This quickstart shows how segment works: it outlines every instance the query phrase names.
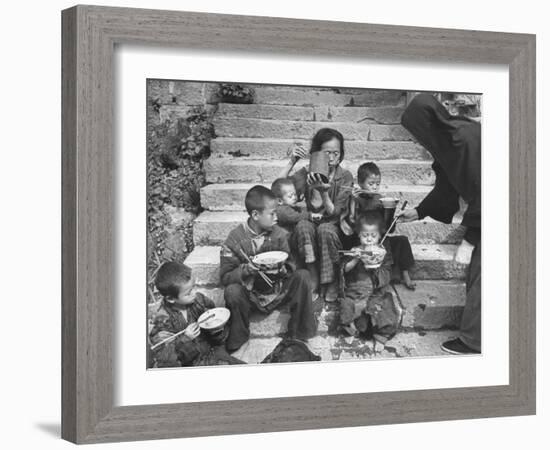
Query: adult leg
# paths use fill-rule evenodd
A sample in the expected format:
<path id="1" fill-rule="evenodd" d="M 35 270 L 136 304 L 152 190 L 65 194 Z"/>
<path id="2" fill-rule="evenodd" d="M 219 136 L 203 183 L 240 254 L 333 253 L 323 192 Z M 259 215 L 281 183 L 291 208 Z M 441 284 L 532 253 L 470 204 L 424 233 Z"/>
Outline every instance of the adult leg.
<path id="1" fill-rule="evenodd" d="M 230 317 L 228 326 L 229 330 L 226 343 L 226 347 L 229 352 L 237 351 L 249 338 L 250 332 L 249 328 L 250 324 L 249 319 L 251 304 L 249 300 L 249 293 L 241 284 L 230 284 L 225 288 L 224 293 L 225 304 L 230 312 Z"/>
<path id="2" fill-rule="evenodd" d="M 326 285 L 327 285 L 336 281 L 336 270 L 338 266 L 339 256 L 338 250 L 342 250 L 342 245 L 337 226 L 333 223 L 324 223 L 318 226 L 318 244 L 319 252 L 320 274 L 320 283 Z"/>
<path id="3" fill-rule="evenodd" d="M 392 253 L 393 260 L 398 272 L 402 276 L 402 280 L 406 287 L 414 290 L 415 286 L 410 277 L 409 270 L 413 267 L 415 262 L 410 243 L 408 237 L 406 236 L 397 235 L 388 237 Z"/>
<path id="4" fill-rule="evenodd" d="M 304 340 L 311 338 L 316 334 L 317 326 L 313 311 L 312 298 L 310 283 L 310 276 L 308 270 L 300 269 L 290 275 L 285 287 L 287 290 L 287 300 L 290 306 L 290 318 L 288 324 L 288 337 Z"/>
<path id="5" fill-rule="evenodd" d="M 473 251 L 472 257 L 468 271 L 466 301 L 460 327 L 460 339 L 469 347 L 477 351 L 481 351 L 481 243 L 478 243 Z"/>
<path id="6" fill-rule="evenodd" d="M 445 342 L 441 346 L 442 350 L 452 354 L 469 354 L 481 352 L 481 243 L 477 243 L 473 251 L 466 282 L 466 302 L 462 317 L 459 337 Z"/>
<path id="7" fill-rule="evenodd" d="M 319 282 L 319 273 L 318 273 L 316 248 L 317 234 L 316 226 L 311 222 L 307 220 L 301 220 L 296 226 L 291 236 L 290 243 L 291 248 L 297 253 L 298 259 L 306 267 L 310 274 L 312 291 L 317 291 Z"/>

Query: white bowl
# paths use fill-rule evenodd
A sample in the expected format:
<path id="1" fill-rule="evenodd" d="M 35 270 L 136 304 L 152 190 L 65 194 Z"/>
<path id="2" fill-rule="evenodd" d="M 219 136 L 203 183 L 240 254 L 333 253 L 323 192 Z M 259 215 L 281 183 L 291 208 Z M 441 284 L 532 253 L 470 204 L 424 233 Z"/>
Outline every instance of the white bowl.
<path id="1" fill-rule="evenodd" d="M 268 270 L 277 269 L 281 267 L 288 258 L 289 255 L 285 252 L 281 251 L 271 251 L 258 254 L 253 257 L 252 262 L 260 267 L 260 268 Z"/>
<path id="2" fill-rule="evenodd" d="M 213 314 L 215 316 L 199 324 L 199 327 L 207 331 L 216 331 L 220 329 L 225 326 L 228 321 L 230 317 L 230 312 L 227 308 L 221 307 L 216 307 L 206 311 L 198 318 L 198 322 L 209 316 Z"/>

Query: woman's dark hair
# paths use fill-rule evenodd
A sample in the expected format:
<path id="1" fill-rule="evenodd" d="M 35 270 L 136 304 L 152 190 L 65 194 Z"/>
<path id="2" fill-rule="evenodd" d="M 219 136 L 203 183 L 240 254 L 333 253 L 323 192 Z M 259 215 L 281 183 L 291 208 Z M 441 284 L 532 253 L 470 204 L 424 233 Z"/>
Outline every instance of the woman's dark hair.
<path id="1" fill-rule="evenodd" d="M 342 134 L 336 130 L 331 128 L 323 128 L 318 130 L 312 139 L 310 151 L 310 154 L 316 152 L 320 151 L 323 144 L 335 138 L 340 142 L 340 155 L 339 162 L 341 163 L 344 158 L 344 138 Z"/>

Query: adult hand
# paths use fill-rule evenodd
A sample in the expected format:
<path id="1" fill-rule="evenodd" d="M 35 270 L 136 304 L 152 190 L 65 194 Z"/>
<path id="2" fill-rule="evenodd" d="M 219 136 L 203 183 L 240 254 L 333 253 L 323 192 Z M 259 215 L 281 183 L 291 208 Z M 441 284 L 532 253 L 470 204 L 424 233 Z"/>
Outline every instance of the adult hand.
<path id="1" fill-rule="evenodd" d="M 473 249 L 474 251 L 474 246 L 467 241 L 463 239 L 456 251 L 454 259 L 456 263 L 465 264 L 469 264 L 471 260 Z"/>
<path id="2" fill-rule="evenodd" d="M 196 339 L 200 334 L 200 328 L 197 322 L 193 322 L 186 328 L 183 334 L 190 339 Z"/>
<path id="3" fill-rule="evenodd" d="M 320 174 L 314 173 L 308 173 L 307 176 L 307 183 L 313 188 L 321 192 L 326 192 L 331 187 L 331 183 L 324 183 L 322 179 Z"/>
<path id="4" fill-rule="evenodd" d="M 409 222 L 414 221 L 419 219 L 418 211 L 414 208 L 410 208 L 396 213 L 399 222 Z"/>
<path id="5" fill-rule="evenodd" d="M 303 146 L 303 144 L 296 142 L 295 142 L 288 148 L 288 153 L 290 156 L 291 161 L 295 163 L 296 162 L 300 159 L 304 159 L 307 158 L 307 151 Z"/>

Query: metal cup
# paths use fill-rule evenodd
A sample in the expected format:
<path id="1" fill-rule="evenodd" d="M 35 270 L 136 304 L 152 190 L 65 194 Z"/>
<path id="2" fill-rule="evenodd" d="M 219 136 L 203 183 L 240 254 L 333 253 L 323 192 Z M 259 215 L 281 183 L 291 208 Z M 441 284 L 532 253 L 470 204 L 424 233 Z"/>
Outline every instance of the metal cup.
<path id="1" fill-rule="evenodd" d="M 309 169 L 310 173 L 319 175 L 323 183 L 328 183 L 329 179 L 329 159 L 327 154 L 323 151 L 318 151 L 310 154 L 310 162 Z"/>

